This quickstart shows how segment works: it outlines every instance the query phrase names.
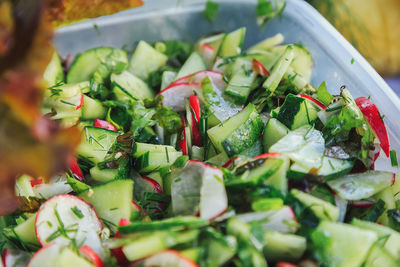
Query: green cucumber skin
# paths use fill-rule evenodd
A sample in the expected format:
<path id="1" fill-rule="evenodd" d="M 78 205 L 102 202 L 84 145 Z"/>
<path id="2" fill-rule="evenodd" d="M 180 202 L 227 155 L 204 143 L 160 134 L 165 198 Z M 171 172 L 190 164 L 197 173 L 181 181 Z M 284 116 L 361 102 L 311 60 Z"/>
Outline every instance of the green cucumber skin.
<path id="1" fill-rule="evenodd" d="M 253 145 L 260 136 L 262 132 L 264 126 L 261 118 L 257 116 L 257 117 L 253 119 L 249 119 L 232 133 L 230 137 L 222 141 L 222 145 L 229 158 L 230 157 L 234 157 Z"/>
<path id="2" fill-rule="evenodd" d="M 281 107 L 278 114 L 277 119 L 287 127 L 291 130 L 293 125 L 297 114 L 298 114 L 301 108 L 301 104 L 304 103 L 305 99 L 289 94 L 286 98 L 284 103 Z"/>

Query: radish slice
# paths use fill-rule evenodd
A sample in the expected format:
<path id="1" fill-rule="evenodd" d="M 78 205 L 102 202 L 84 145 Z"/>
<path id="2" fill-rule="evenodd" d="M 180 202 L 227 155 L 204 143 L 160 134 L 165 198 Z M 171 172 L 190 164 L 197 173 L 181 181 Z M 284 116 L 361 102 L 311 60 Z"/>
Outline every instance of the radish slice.
<path id="1" fill-rule="evenodd" d="M 99 119 L 95 119 L 94 124 L 95 127 L 103 128 L 109 130 L 117 132 L 115 131 L 117 131 L 116 127 L 112 124 L 106 121 Z"/>
<path id="2" fill-rule="evenodd" d="M 298 266 L 287 262 L 277 262 L 275 266 L 278 267 L 296 267 Z"/>
<path id="3" fill-rule="evenodd" d="M 237 158 L 238 160 L 238 157 L 235 157 L 230 159 L 221 167 L 226 168 L 228 168 L 230 165 L 234 163 Z"/>
<path id="4" fill-rule="evenodd" d="M 273 157 L 282 157 L 282 154 L 278 153 L 263 153 L 265 154 L 261 154 L 253 158 L 254 159 L 265 159 Z"/>
<path id="5" fill-rule="evenodd" d="M 80 94 L 80 101 L 78 105 L 77 105 L 75 109 L 77 110 L 81 108 L 83 106 L 84 98 L 83 94 Z"/>
<path id="6" fill-rule="evenodd" d="M 226 192 L 223 180 L 223 175 L 221 170 L 215 167 L 207 165 L 199 161 L 189 160 L 185 167 L 181 169 L 175 169 L 172 173 L 172 182 L 171 191 L 173 211 L 175 215 L 195 215 L 199 212 L 201 219 L 212 220 L 226 210 L 228 204 Z"/>
<path id="7" fill-rule="evenodd" d="M 308 95 L 303 94 L 299 94 L 300 97 L 304 98 L 309 100 L 315 104 L 321 109 L 324 110 L 328 108 L 322 103 L 318 100 Z"/>
<path id="8" fill-rule="evenodd" d="M 188 258 L 182 255 L 179 251 L 173 250 L 165 250 L 165 251 L 155 254 L 143 260 L 134 263 L 133 266 L 134 267 L 140 266 L 144 267 L 157 266 L 163 266 L 186 267 L 198 267 L 197 263 L 194 262 Z"/>
<path id="9" fill-rule="evenodd" d="M 285 233 L 292 233 L 296 232 L 298 228 L 298 224 L 294 213 L 290 206 L 285 206 L 278 210 L 271 210 L 263 212 L 254 212 L 242 214 L 237 216 L 237 217 L 245 222 L 251 222 L 255 221 L 259 222 L 264 229 L 269 230 L 273 230 Z"/>
<path id="10" fill-rule="evenodd" d="M 93 208 L 88 203 L 77 197 L 72 195 L 58 195 L 49 199 L 41 205 L 37 213 L 35 224 L 36 235 L 40 243 L 43 245 L 53 242 L 63 246 L 69 245 L 74 239 L 77 244 L 88 245 L 94 249 L 99 255 L 104 255 L 104 251 L 102 247 L 99 235 L 102 229 L 102 225 Z"/>
<path id="11" fill-rule="evenodd" d="M 352 201 L 351 200 L 350 205 L 354 207 L 361 208 L 368 208 L 373 206 L 374 204 L 375 206 L 376 201 L 375 201 L 371 199 L 372 200 L 368 200 Z"/>
<path id="12" fill-rule="evenodd" d="M 185 108 L 185 99 L 191 96 L 195 92 L 199 94 L 201 93 L 201 88 L 200 84 L 196 83 L 173 83 L 168 87 L 161 91 L 155 96 L 162 95 L 163 97 L 163 105 L 167 107 L 171 107 L 174 111 L 183 111 Z"/>
<path id="13" fill-rule="evenodd" d="M 69 156 L 69 168 L 72 173 L 74 177 L 75 178 L 80 181 L 85 181 L 84 177 L 80 168 L 77 162 L 77 160 L 75 156 L 71 156 L 70 158 Z"/>
<path id="14" fill-rule="evenodd" d="M 171 84 L 178 84 L 187 83 L 192 84 L 190 83 L 200 84 L 207 76 L 213 84 L 223 92 L 226 86 L 226 82 L 223 79 L 223 74 L 219 72 L 215 71 L 203 70 L 205 71 L 200 71 L 190 75 L 181 78 L 175 81 Z"/>
<path id="15" fill-rule="evenodd" d="M 27 265 L 27 267 L 50 267 L 57 266 L 57 260 L 60 254 L 61 249 L 62 247 L 54 242 L 46 245 L 37 251 L 32 257 Z"/>
<path id="16" fill-rule="evenodd" d="M 29 262 L 30 258 L 30 253 L 23 251 L 6 248 L 3 250 L 2 259 L 2 264 L 6 267 L 25 267 L 28 262 Z"/>
<path id="17" fill-rule="evenodd" d="M 380 141 L 380 145 L 386 156 L 389 157 L 390 149 L 389 141 L 387 131 L 385 125 L 377 107 L 368 99 L 364 97 L 360 97 L 355 100 L 357 105 L 370 125 L 375 134 Z"/>
<path id="18" fill-rule="evenodd" d="M 181 116 L 182 128 L 183 126 L 182 134 L 182 138 L 179 142 L 179 147 L 181 150 L 183 155 L 188 155 L 188 148 L 186 134 L 186 129 L 185 120 L 183 116 Z"/>
<path id="19" fill-rule="evenodd" d="M 221 170 L 217 168 L 213 168 L 207 166 L 204 172 L 202 185 L 200 193 L 200 218 L 208 220 L 213 220 L 226 211 L 228 205 L 228 201 L 226 192 L 223 180 L 223 174 Z"/>
<path id="20" fill-rule="evenodd" d="M 87 245 L 83 245 L 83 246 L 79 248 L 79 251 L 88 259 L 93 263 L 95 267 L 104 267 L 104 264 L 102 260 L 99 256 L 91 247 Z"/>
<path id="21" fill-rule="evenodd" d="M 263 65 L 263 64 L 258 61 L 254 59 L 252 59 L 252 66 L 253 72 L 260 75 L 265 77 L 270 75 L 270 73 Z"/>
<path id="22" fill-rule="evenodd" d="M 194 95 L 193 95 L 189 97 L 189 103 L 191 108 L 192 130 L 193 140 L 193 144 L 197 146 L 201 146 L 202 145 L 200 132 L 198 127 L 200 119 L 200 105 L 198 96 Z"/>
<path id="23" fill-rule="evenodd" d="M 41 179 L 38 179 L 34 180 L 30 180 L 30 183 L 32 187 L 36 187 L 34 186 L 39 185 L 43 183 L 43 180 Z"/>
<path id="24" fill-rule="evenodd" d="M 144 202 L 150 203 L 146 205 L 147 209 L 154 209 L 156 213 L 157 212 L 164 207 L 163 203 L 150 200 L 145 200 L 145 194 L 148 193 L 154 193 L 161 194 L 163 193 L 161 185 L 158 182 L 151 178 L 147 177 L 143 177 L 138 174 L 137 174 L 133 176 L 133 179 L 135 184 L 134 189 L 134 195 L 135 199 L 139 201 L 144 205 L 146 204 Z M 151 204 L 155 203 L 155 205 Z"/>
<path id="25" fill-rule="evenodd" d="M 119 266 L 127 266 L 128 262 L 129 262 L 122 250 L 122 247 L 116 247 L 118 248 L 114 248 L 111 250 L 113 255 L 116 259 Z M 130 224 L 132 223 L 128 220 L 124 218 L 121 218 L 119 223 L 118 226 L 125 226 Z M 133 204 L 139 209 L 141 209 L 137 203 L 133 201 Z M 115 235 L 116 238 L 120 238 L 118 230 Z"/>
<path id="26" fill-rule="evenodd" d="M 204 61 L 205 62 L 207 67 L 209 68 L 212 66 L 214 57 L 214 48 L 209 45 L 204 43 L 204 44 L 201 45 L 198 52 L 202 57 Z"/>

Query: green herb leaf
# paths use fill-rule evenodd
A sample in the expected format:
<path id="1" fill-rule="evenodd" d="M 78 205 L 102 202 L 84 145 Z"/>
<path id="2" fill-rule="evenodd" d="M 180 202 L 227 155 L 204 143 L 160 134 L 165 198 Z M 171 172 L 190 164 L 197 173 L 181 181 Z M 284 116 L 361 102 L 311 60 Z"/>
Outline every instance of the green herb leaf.
<path id="1" fill-rule="evenodd" d="M 326 81 L 322 82 L 318 89 L 317 94 L 317 99 L 323 103 L 323 104 L 327 106 L 330 104 L 334 97 L 329 93 L 326 86 Z"/>
<path id="2" fill-rule="evenodd" d="M 258 3 L 256 8 L 256 12 L 257 18 L 262 29 L 271 19 L 272 19 L 282 14 L 287 3 L 283 0 L 274 0 L 274 4 L 273 5 L 271 0 L 258 0 Z"/>
<path id="3" fill-rule="evenodd" d="M 208 0 L 206 3 L 206 7 L 203 13 L 204 17 L 210 21 L 216 20 L 214 19 L 216 18 L 219 8 L 219 3 L 212 1 Z"/>
<path id="4" fill-rule="evenodd" d="M 71 211 L 80 219 L 82 219 L 84 216 L 82 212 L 78 207 L 74 206 L 75 207 L 71 208 Z"/>

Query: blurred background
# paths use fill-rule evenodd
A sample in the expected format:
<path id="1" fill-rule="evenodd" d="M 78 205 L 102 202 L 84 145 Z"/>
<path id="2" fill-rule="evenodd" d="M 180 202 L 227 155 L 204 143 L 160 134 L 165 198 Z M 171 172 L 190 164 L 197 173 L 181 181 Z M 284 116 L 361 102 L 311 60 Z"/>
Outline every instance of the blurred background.
<path id="1" fill-rule="evenodd" d="M 396 93 L 400 96 L 400 0 L 306 0 L 322 13 L 363 55 L 385 79 Z"/>

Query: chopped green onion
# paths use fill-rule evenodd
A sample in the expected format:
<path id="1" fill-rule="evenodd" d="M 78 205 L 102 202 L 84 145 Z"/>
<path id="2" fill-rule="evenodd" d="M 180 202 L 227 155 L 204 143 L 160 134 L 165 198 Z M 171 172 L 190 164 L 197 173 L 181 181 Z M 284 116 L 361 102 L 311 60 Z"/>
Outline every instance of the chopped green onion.
<path id="1" fill-rule="evenodd" d="M 398 167 L 399 165 L 398 166 L 397 152 L 395 150 L 391 150 L 390 153 L 391 165 L 394 167 Z"/>
<path id="2" fill-rule="evenodd" d="M 71 207 L 72 212 L 80 219 L 82 219 L 84 216 L 80 209 L 75 206 L 72 208 Z"/>
<path id="3" fill-rule="evenodd" d="M 206 7 L 203 13 L 204 17 L 210 21 L 216 20 L 214 19 L 216 18 L 219 8 L 219 3 L 212 1 L 208 0 L 206 4 Z"/>

